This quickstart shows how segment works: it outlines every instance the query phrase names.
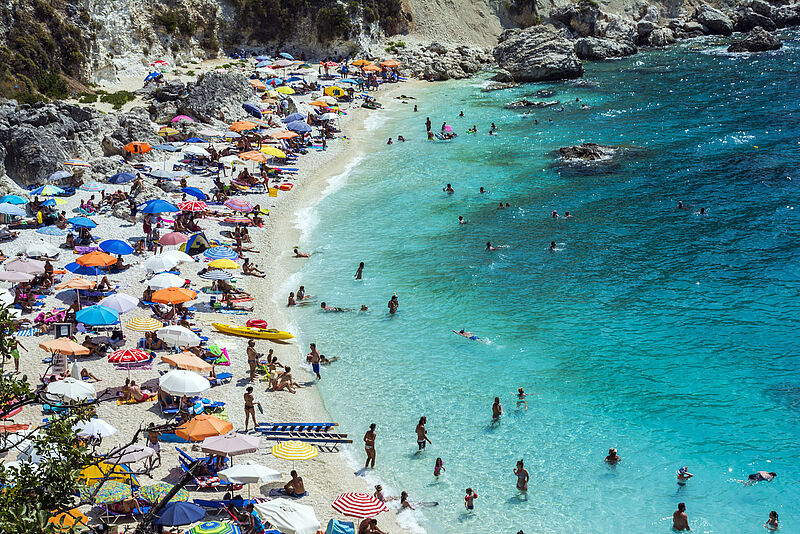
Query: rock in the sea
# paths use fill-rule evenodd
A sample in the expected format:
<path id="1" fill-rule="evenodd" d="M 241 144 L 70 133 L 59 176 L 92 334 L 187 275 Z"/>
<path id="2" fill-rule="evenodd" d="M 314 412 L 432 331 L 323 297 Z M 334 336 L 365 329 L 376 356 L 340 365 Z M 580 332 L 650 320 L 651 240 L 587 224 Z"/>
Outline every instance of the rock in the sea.
<path id="1" fill-rule="evenodd" d="M 568 162 L 581 162 L 607 160 L 613 157 L 618 151 L 617 147 L 592 143 L 584 143 L 580 145 L 560 148 L 559 152 L 563 161 Z"/>
<path id="2" fill-rule="evenodd" d="M 520 86 L 520 84 L 516 82 L 492 82 L 485 87 L 480 90 L 483 92 L 488 92 L 506 89 L 513 88 Z"/>
<path id="3" fill-rule="evenodd" d="M 600 60 L 613 57 L 623 57 L 632 55 L 638 52 L 637 46 L 630 41 L 619 41 L 607 38 L 591 37 L 584 37 L 575 41 L 575 51 L 578 57 L 583 60 Z"/>
<path id="4" fill-rule="evenodd" d="M 575 53 L 573 43 L 552 27 L 540 25 L 521 30 L 506 30 L 501 34 L 499 43 L 493 52 L 494 56 L 501 68 L 508 70 L 517 82 L 530 82 L 577 78 L 583 75 L 582 63 Z"/>
<path id="5" fill-rule="evenodd" d="M 733 22 L 725 13 L 706 4 L 702 4 L 697 9 L 695 15 L 696 20 L 708 28 L 711 34 L 730 35 L 733 31 Z"/>
<path id="6" fill-rule="evenodd" d="M 756 27 L 748 33 L 745 39 L 733 44 L 728 47 L 728 52 L 760 52 L 780 49 L 782 45 L 781 41 L 776 38 L 764 29 L 760 27 Z"/>
<path id="7" fill-rule="evenodd" d="M 768 31 L 772 31 L 776 29 L 776 25 L 771 19 L 748 8 L 743 11 L 739 12 L 733 28 L 738 32 L 748 32 L 757 27 L 761 27 Z"/>
<path id="8" fill-rule="evenodd" d="M 238 116 L 243 102 L 257 103 L 248 79 L 243 73 L 236 72 L 211 71 L 202 75 L 192 84 L 188 84 L 188 94 L 180 103 L 178 107 L 179 113 L 187 115 L 204 122 L 219 121 L 227 122 L 228 118 Z"/>
<path id="9" fill-rule="evenodd" d="M 776 26 L 780 28 L 800 25 L 800 3 L 797 3 L 774 8 L 771 17 L 774 22 L 775 22 Z"/>
<path id="10" fill-rule="evenodd" d="M 521 99 L 504 105 L 504 109 L 512 109 L 535 108 L 542 108 L 554 106 L 561 103 L 558 101 L 533 101 L 526 99 Z"/>
<path id="11" fill-rule="evenodd" d="M 640 39 L 640 44 L 647 46 L 660 47 L 666 46 L 675 42 L 676 40 L 673 30 L 667 27 L 658 27 L 646 35 L 644 38 Z"/>
<path id="12" fill-rule="evenodd" d="M 497 82 L 506 83 L 513 82 L 513 78 L 511 75 L 511 73 L 504 69 L 498 69 L 495 74 L 490 80 Z"/>

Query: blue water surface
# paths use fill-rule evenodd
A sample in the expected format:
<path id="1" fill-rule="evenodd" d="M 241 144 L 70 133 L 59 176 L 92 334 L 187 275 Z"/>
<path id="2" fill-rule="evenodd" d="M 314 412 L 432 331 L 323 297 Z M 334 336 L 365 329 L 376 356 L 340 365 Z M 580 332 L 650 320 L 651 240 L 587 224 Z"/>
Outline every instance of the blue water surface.
<path id="1" fill-rule="evenodd" d="M 324 354 L 341 359 L 325 369 L 320 387 L 329 411 L 356 440 L 355 457 L 362 459 L 361 436 L 371 422 L 378 424 L 377 473 L 391 488 L 408 490 L 414 500 L 440 503 L 414 516 L 429 533 L 572 533 L 669 532 L 676 503 L 685 502 L 693 531 L 712 533 L 762 532 L 770 510 L 778 511 L 784 532 L 800 532 L 800 449 L 800 365 L 797 350 L 800 172 L 800 126 L 797 34 L 785 33 L 785 49 L 752 57 L 727 55 L 719 42 L 697 41 L 616 61 L 587 64 L 583 81 L 527 85 L 507 91 L 481 92 L 482 79 L 429 85 L 398 110 L 384 112 L 385 122 L 375 128 L 369 155 L 349 174 L 345 186 L 319 203 L 315 214 L 321 222 L 301 246 L 314 252 L 299 277 L 317 303 L 293 311 L 304 344 L 315 340 Z M 626 147 L 621 157 L 589 168 L 559 165 L 558 147 L 594 142 Z M 424 122 L 429 115 L 436 131 L 445 120 L 460 136 L 452 142 L 426 141 Z M 560 101 L 558 106 L 530 112 L 505 110 L 503 104 L 521 98 Z M 523 457 L 532 479 L 526 497 L 517 492 L 512 468 Z M 420 415 L 427 415 L 431 446 L 417 455 L 414 428 Z M 777 471 L 775 482 L 746 486 L 737 481 L 758 470 Z M 370 306 L 369 313 L 321 313 L 318 301 L 345 307 Z M 462 498 L 468 485 L 479 493 L 474 513 L 465 511 Z M 695 476 L 685 488 L 676 485 L 676 470 L 685 464 Z M 624 462 L 612 469 L 602 462 L 610 446 L 616 447 Z M 499 425 L 490 422 L 493 397 L 499 396 L 505 412 Z M 517 387 L 531 393 L 528 411 L 514 407 Z M 387 314 L 387 300 L 396 291 L 401 305 L 395 318 Z M 436 457 L 442 457 L 447 472 L 437 481 L 432 473 Z M 451 332 L 464 327 L 484 340 L 469 341 Z M 359 261 L 366 262 L 364 281 L 352 280 Z M 386 146 L 385 139 L 405 135 L 407 142 Z M 570 212 L 575 218 L 551 218 L 551 211 Z M 509 248 L 485 251 L 486 241 Z M 496 137 L 487 135 L 491 121 L 499 127 Z M 441 191 L 450 182 L 456 194 Z M 690 210 L 676 210 L 680 199 Z M 478 134 L 465 133 L 475 123 Z"/>

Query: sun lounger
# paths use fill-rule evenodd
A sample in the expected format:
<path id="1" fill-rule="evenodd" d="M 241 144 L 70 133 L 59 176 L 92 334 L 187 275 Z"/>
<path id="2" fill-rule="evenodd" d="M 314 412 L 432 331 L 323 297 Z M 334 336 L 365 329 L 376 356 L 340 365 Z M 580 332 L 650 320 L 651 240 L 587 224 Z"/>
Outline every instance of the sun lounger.
<path id="1" fill-rule="evenodd" d="M 257 425 L 257 430 L 262 431 L 295 431 L 299 432 L 308 431 L 328 431 L 339 424 L 335 422 L 327 422 L 325 423 L 262 423 Z"/>
<path id="2" fill-rule="evenodd" d="M 233 375 L 232 373 L 217 373 L 217 377 L 209 380 L 212 387 L 216 386 L 221 385 L 228 382 L 232 379 Z"/>
<path id="3" fill-rule="evenodd" d="M 241 508 L 246 507 L 249 503 L 256 504 L 262 501 L 262 499 L 227 499 L 215 500 L 193 499 L 194 504 L 202 507 L 207 510 L 217 514 L 226 512 L 224 508 L 232 507 Z"/>
<path id="4" fill-rule="evenodd" d="M 221 481 L 218 476 L 193 476 L 194 484 L 197 489 L 205 489 L 209 488 L 218 489 L 229 489 L 238 490 L 242 488 L 242 485 L 232 484 Z M 179 462 L 184 472 L 188 473 L 192 464 L 197 461 L 206 461 L 209 459 L 204 457 L 194 458 L 178 447 L 174 447 L 178 452 L 178 456 Z"/>
<path id="5" fill-rule="evenodd" d="M 143 516 L 149 512 L 151 507 L 140 504 L 139 510 L 127 514 L 113 511 L 107 505 L 96 505 L 100 511 L 99 517 L 108 523 L 114 524 L 117 520 L 122 518 L 129 519 L 135 519 L 138 517 Z"/>
<path id="6" fill-rule="evenodd" d="M 263 431 L 259 430 L 266 440 L 275 441 L 282 441 L 293 440 L 311 443 L 316 443 L 324 445 L 328 445 L 349 443 L 353 443 L 353 440 L 348 438 L 346 434 L 323 432 L 291 432 L 269 431 Z"/>
<path id="7" fill-rule="evenodd" d="M 284 488 L 274 488 L 269 490 L 269 497 L 277 497 L 293 499 L 299 499 L 304 497 L 308 495 L 307 491 L 300 495 L 288 494 Z"/>
<path id="8" fill-rule="evenodd" d="M 38 327 L 35 326 L 27 328 L 18 330 L 12 334 L 16 337 L 26 337 L 37 336 L 40 332 Z"/>

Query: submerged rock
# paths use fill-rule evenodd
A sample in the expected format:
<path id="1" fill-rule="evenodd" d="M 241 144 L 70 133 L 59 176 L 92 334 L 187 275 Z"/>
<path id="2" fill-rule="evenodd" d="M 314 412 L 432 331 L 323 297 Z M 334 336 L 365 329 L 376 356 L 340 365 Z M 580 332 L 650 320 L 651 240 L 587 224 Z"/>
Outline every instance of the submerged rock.
<path id="1" fill-rule="evenodd" d="M 564 35 L 551 27 L 543 26 L 534 26 L 523 30 L 506 30 L 501 34 L 499 43 L 493 52 L 494 56 L 501 68 L 508 70 L 517 82 L 529 82 L 579 78 L 583 73 L 582 63 L 575 53 L 574 46 Z"/>
<path id="2" fill-rule="evenodd" d="M 505 89 L 512 88 L 520 86 L 520 84 L 516 82 L 492 82 L 485 87 L 480 90 L 483 92 L 488 92 Z"/>
<path id="3" fill-rule="evenodd" d="M 542 108 L 554 106 L 561 103 L 558 101 L 531 101 L 527 99 L 520 99 L 522 100 L 515 101 L 505 105 L 504 106 L 505 109 L 512 109 L 535 108 Z"/>
<path id="4" fill-rule="evenodd" d="M 558 150 L 563 161 L 568 163 L 573 162 L 584 162 L 608 160 L 618 153 L 619 148 L 611 146 L 592 143 L 582 143 L 584 144 L 568 147 L 563 147 Z"/>
<path id="5" fill-rule="evenodd" d="M 760 52 L 780 49 L 783 43 L 761 27 L 756 27 L 748 33 L 744 40 L 732 44 L 728 48 L 728 52 Z"/>
<path id="6" fill-rule="evenodd" d="M 578 57 L 583 60 L 601 60 L 614 57 L 623 57 L 632 55 L 638 52 L 636 45 L 632 41 L 595 37 L 584 37 L 575 41 L 575 50 Z"/>

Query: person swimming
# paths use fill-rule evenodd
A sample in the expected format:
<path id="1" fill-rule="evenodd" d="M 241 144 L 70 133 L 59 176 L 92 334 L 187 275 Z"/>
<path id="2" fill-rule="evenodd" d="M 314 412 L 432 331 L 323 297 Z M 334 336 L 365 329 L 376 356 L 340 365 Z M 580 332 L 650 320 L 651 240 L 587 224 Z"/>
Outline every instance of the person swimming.
<path id="1" fill-rule="evenodd" d="M 550 252 L 554 252 L 557 251 L 557 247 L 556 242 L 552 241 L 550 245 L 549 250 Z"/>
<path id="2" fill-rule="evenodd" d="M 456 334 L 471 340 L 480 340 L 481 338 L 472 334 L 471 332 L 465 331 L 465 329 L 462 329 L 458 331 L 454 330 L 451 330 Z"/>
<path id="3" fill-rule="evenodd" d="M 494 247 L 491 243 L 492 242 L 487 241 L 485 250 L 489 251 L 493 251 L 498 249 L 498 247 Z"/>
<path id="4" fill-rule="evenodd" d="M 683 210 L 687 210 L 690 208 L 685 207 L 682 202 L 683 201 L 678 201 L 677 207 L 676 209 Z"/>
<path id="5" fill-rule="evenodd" d="M 328 312 L 343 312 L 348 311 L 347 309 L 339 307 L 331 307 L 326 305 L 326 302 L 321 302 L 320 306 L 323 311 Z"/>
<path id="6" fill-rule="evenodd" d="M 482 185 L 479 189 L 479 193 L 481 193 L 482 194 L 487 192 L 483 186 Z"/>
<path id="7" fill-rule="evenodd" d="M 459 117 L 464 117 L 464 112 L 462 111 L 464 110 L 460 111 Z"/>
<path id="8" fill-rule="evenodd" d="M 773 472 L 759 471 L 759 472 L 748 475 L 748 480 L 744 483 L 749 484 L 753 484 L 762 481 L 772 481 L 776 476 L 777 478 L 777 473 Z"/>
<path id="9" fill-rule="evenodd" d="M 473 125 L 472 128 L 468 129 L 467 132 L 468 133 L 476 133 L 478 130 L 476 125 Z"/>
<path id="10" fill-rule="evenodd" d="M 462 217 L 464 216 L 458 216 L 459 224 L 465 224 L 468 222 Z"/>
<path id="11" fill-rule="evenodd" d="M 526 398 L 528 394 L 524 392 L 524 388 L 520 387 L 516 394 L 517 398 L 516 405 L 518 409 L 520 406 L 524 406 L 526 411 L 528 408 L 528 406 Z"/>
<path id="12" fill-rule="evenodd" d="M 551 217 L 555 219 L 558 219 L 559 217 L 558 212 L 555 210 L 553 210 L 551 214 Z"/>
<path id="13" fill-rule="evenodd" d="M 450 194 L 454 193 L 454 189 L 452 188 L 451 184 L 448 183 L 444 189 L 443 187 L 443 191 L 449 194 Z"/>

